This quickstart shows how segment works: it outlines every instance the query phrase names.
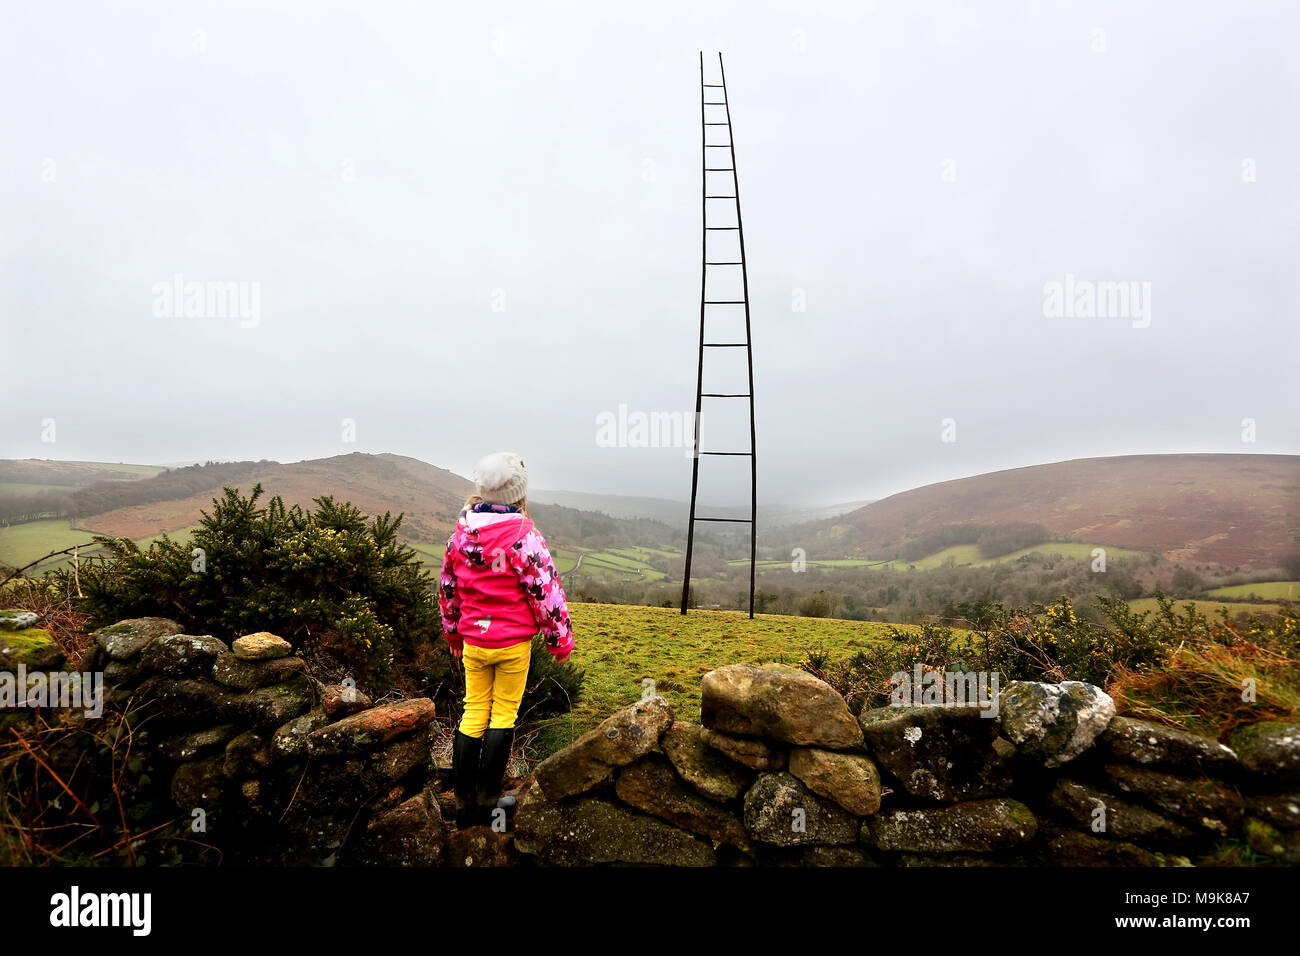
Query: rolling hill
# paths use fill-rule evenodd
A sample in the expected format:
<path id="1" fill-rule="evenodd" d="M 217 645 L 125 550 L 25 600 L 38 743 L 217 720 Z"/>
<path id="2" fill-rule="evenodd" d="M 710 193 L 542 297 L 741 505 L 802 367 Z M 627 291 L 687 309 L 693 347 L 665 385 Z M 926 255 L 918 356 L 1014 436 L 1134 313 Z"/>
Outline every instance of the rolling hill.
<path id="1" fill-rule="evenodd" d="M 134 464 L 67 461 L 36 459 L 0 460 L 0 495 L 33 493 L 40 490 L 81 488 L 101 481 L 135 481 L 150 477 L 165 470 L 163 466 Z"/>
<path id="2" fill-rule="evenodd" d="M 24 516 L 0 528 L 0 564 L 19 566 L 51 551 L 88 540 L 92 534 L 114 535 L 142 542 L 164 533 L 177 535 L 193 527 L 226 485 L 246 493 L 261 482 L 267 496 L 280 495 L 288 506 L 310 507 L 314 498 L 325 495 L 350 502 L 367 514 L 404 514 L 400 534 L 432 564 L 440 561 L 443 545 L 473 484 L 461 476 L 415 459 L 394 454 L 353 454 L 284 464 L 272 461 L 221 463 L 165 471 L 149 466 L 114 466 L 29 460 L 0 462 L 0 495 L 9 479 L 14 489 L 8 502 L 38 500 L 41 492 L 56 493 L 59 511 L 50 514 L 40 503 L 27 509 L 37 520 Z M 599 548 L 667 543 L 676 533 L 663 524 L 642 518 L 620 518 L 554 505 L 535 504 L 530 509 L 553 543 Z M 100 510 L 101 501 L 129 502 Z"/>
<path id="3" fill-rule="evenodd" d="M 1041 524 L 1053 539 L 1159 554 L 1172 561 L 1254 569 L 1276 567 L 1283 555 L 1300 551 L 1300 456 L 1197 454 L 1084 459 L 1015 469 L 934 484 L 900 493 L 839 515 L 781 529 L 770 515 L 760 527 L 760 546 L 802 546 L 816 560 L 842 559 L 856 564 L 897 559 L 931 535 L 960 525 Z M 441 546 L 471 485 L 467 478 L 400 454 L 353 454 L 286 464 L 267 461 L 163 472 L 155 466 L 25 460 L 0 462 L 0 495 L 29 496 L 40 489 L 108 488 L 104 500 L 144 502 L 51 518 L 46 522 L 65 535 L 74 530 L 143 539 L 192 527 L 225 483 L 247 490 L 257 481 L 290 504 L 308 506 L 313 498 L 328 493 L 369 513 L 404 512 L 403 536 L 413 542 Z M 676 548 L 682 529 L 674 522 L 655 522 L 652 513 L 667 517 L 684 503 L 571 492 L 537 491 L 535 509 L 554 543 L 599 549 L 635 546 Z M 9 551 L 26 553 L 45 542 L 21 543 L 41 529 L 19 523 L 0 534 Z M 919 567 L 931 566 L 920 558 L 974 550 L 973 544 L 950 547 L 949 542 L 908 558 Z M 956 563 L 980 563 L 975 555 Z"/>
<path id="4" fill-rule="evenodd" d="M 1009 470 L 938 483 L 896 494 L 837 518 L 808 524 L 788 536 L 813 553 L 879 559 L 895 558 L 908 543 L 954 525 L 1040 524 L 1054 537 L 1160 554 L 1172 561 L 1249 568 L 1275 568 L 1283 555 L 1300 550 L 1300 456 L 1228 454 L 1179 454 L 1082 459 Z"/>
<path id="5" fill-rule="evenodd" d="M 279 494 L 287 505 L 310 506 L 313 498 L 328 494 L 350 502 L 368 514 L 405 512 L 403 531 L 415 541 L 444 540 L 453 527 L 456 513 L 473 487 L 470 481 L 445 470 L 405 456 L 356 454 L 284 464 L 273 462 L 257 463 L 237 484 L 245 492 L 259 481 L 269 494 Z M 80 525 L 96 533 L 138 538 L 163 532 L 174 532 L 194 525 L 221 490 L 220 484 L 183 498 L 123 507 L 81 519 Z"/>

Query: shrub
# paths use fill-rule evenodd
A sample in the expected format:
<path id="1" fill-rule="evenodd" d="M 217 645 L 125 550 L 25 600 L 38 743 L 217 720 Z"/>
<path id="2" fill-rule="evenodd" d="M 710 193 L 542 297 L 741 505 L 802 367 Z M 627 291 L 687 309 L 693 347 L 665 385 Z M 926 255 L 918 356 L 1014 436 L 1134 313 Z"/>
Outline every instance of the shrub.
<path id="1" fill-rule="evenodd" d="M 836 596 L 823 590 L 819 590 L 801 599 L 797 606 L 799 615 L 805 617 L 828 618 L 834 614 L 838 602 Z"/>
<path id="2" fill-rule="evenodd" d="M 976 540 L 979 553 L 983 558 L 997 557 L 1040 544 L 1049 540 L 1050 533 L 1043 525 L 1020 522 L 1015 522 L 989 526 L 980 532 Z"/>
<path id="3" fill-rule="evenodd" d="M 422 567 L 418 554 L 396 538 L 401 519 L 388 514 L 368 520 L 357 508 L 325 496 L 314 499 L 316 509 L 286 508 L 279 495 L 259 507 L 260 484 L 246 497 L 227 487 L 186 543 L 164 536 L 144 550 L 126 538 L 96 537 L 108 554 L 84 561 L 80 573 L 81 597 L 75 602 L 96 627 L 129 617 L 158 615 L 173 618 L 193 633 L 210 633 L 228 640 L 255 631 L 273 631 L 299 647 L 311 645 L 327 651 L 355 670 L 358 680 L 383 678 L 395 660 L 412 661 L 429 652 L 440 633 L 439 612 L 431 574 Z M 67 590 L 71 571 L 62 568 L 47 575 Z"/>
<path id="4" fill-rule="evenodd" d="M 1278 615 L 1253 615 L 1243 623 L 1233 623 L 1222 613 L 1219 620 L 1209 620 L 1189 604 L 1181 615 L 1173 612 L 1169 602 L 1163 600 L 1154 625 L 1162 629 L 1164 640 L 1177 640 L 1164 668 L 1135 671 L 1122 667 L 1108 689 L 1123 712 L 1224 739 L 1238 726 L 1265 720 L 1294 721 L 1300 716 L 1300 612 L 1290 603 L 1283 604 Z"/>
<path id="5" fill-rule="evenodd" d="M 998 673 L 1002 685 L 1012 680 L 1082 680 L 1105 687 L 1123 712 L 1223 738 L 1239 724 L 1265 720 L 1294 720 L 1300 712 L 1300 612 L 1287 603 L 1278 618 L 1253 617 L 1243 625 L 1209 619 L 1189 603 L 1180 612 L 1166 595 L 1156 592 L 1157 610 L 1134 613 L 1122 600 L 1098 597 L 1103 623 L 1082 620 L 1066 597 L 1052 604 L 1010 610 L 983 602 L 964 609 L 975 628 L 960 632 L 929 621 L 914 628 L 889 627 L 889 641 L 837 661 L 823 647 L 810 648 L 800 666 L 839 690 L 852 708 L 888 704 L 892 675 L 921 666 L 923 671 L 983 671 Z"/>

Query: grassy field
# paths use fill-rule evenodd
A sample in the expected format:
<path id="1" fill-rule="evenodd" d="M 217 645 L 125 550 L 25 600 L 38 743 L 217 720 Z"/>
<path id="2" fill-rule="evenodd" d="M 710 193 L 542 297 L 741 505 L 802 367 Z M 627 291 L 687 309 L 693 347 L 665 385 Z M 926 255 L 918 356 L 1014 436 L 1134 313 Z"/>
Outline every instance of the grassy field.
<path id="1" fill-rule="evenodd" d="M 0 497 L 7 496 L 38 494 L 51 491 L 71 491 L 81 486 L 57 484 L 49 485 L 30 483 L 6 481 L 0 481 Z"/>
<path id="2" fill-rule="evenodd" d="M 679 720 L 699 721 L 700 683 L 704 673 L 728 663 L 798 662 L 810 646 L 822 645 L 846 654 L 884 638 L 888 624 L 758 614 L 752 621 L 740 611 L 694 611 L 684 617 L 675 609 L 632 606 L 571 603 L 569 607 L 575 631 L 576 652 L 572 661 L 586 672 L 583 698 L 575 705 L 571 717 L 557 719 L 548 730 L 549 743 L 563 746 L 614 712 L 640 699 L 645 678 L 653 679 L 657 690 L 670 701 Z"/>
<path id="3" fill-rule="evenodd" d="M 1278 581 L 1274 582 L 1262 582 L 1217 588 L 1207 592 L 1210 596 L 1218 598 L 1258 599 L 1263 600 L 1300 600 L 1300 581 Z"/>
<path id="4" fill-rule="evenodd" d="M 648 557 L 657 554 L 672 554 L 672 552 L 658 552 L 650 549 L 632 548 L 593 550 L 569 547 L 550 547 L 558 571 L 563 575 L 578 569 L 579 574 L 627 580 L 638 578 L 649 581 L 661 580 L 666 577 L 664 573 L 653 568 L 648 563 Z M 582 558 L 581 568 L 578 568 L 578 558 L 581 554 Z"/>
<path id="5" fill-rule="evenodd" d="M 47 519 L 0 528 L 0 563 L 18 567 L 53 551 L 90 541 L 96 532 L 73 529 L 68 519 Z M 26 573 L 34 574 L 72 564 L 71 555 L 49 561 Z M 169 534 L 175 540 L 184 540 L 199 526 L 195 525 Z M 135 540 L 144 549 L 150 542 L 159 539 L 161 534 Z M 101 550 L 97 547 L 81 551 L 82 556 Z"/>
<path id="6" fill-rule="evenodd" d="M 1102 546 L 1094 544 L 1074 542 L 1054 542 L 1023 549 L 993 558 L 982 558 L 976 545 L 956 545 L 914 561 L 862 559 L 806 559 L 809 567 L 837 568 L 842 567 L 884 568 L 908 569 L 928 570 L 943 567 L 950 561 L 957 566 L 983 567 L 1017 560 L 1030 554 L 1054 555 L 1091 561 L 1093 549 Z M 1124 548 L 1106 547 L 1107 559 L 1147 558 L 1147 553 Z M 756 564 L 760 570 L 789 568 L 793 559 L 789 560 L 761 560 Z M 748 565 L 747 558 L 727 562 L 734 566 Z"/>
<path id="7" fill-rule="evenodd" d="M 1212 618 L 1217 618 L 1219 609 L 1226 607 L 1232 617 L 1255 613 L 1274 613 L 1279 609 L 1277 604 L 1232 602 L 1228 601 L 1175 600 L 1175 609 L 1180 610 L 1188 603 L 1195 604 L 1198 612 Z M 1136 611 L 1156 611 L 1158 606 L 1155 598 L 1139 598 L 1127 602 L 1130 608 Z"/>
<path id="8" fill-rule="evenodd" d="M 0 562 L 14 566 L 25 564 L 50 552 L 88 541 L 93 537 L 91 532 L 74 530 L 67 519 L 46 519 L 11 526 L 0 529 Z"/>
<path id="9" fill-rule="evenodd" d="M 846 567 L 884 567 L 892 562 L 864 559 L 828 559 L 818 560 L 806 559 L 806 565 L 810 567 L 823 567 L 827 568 Z M 760 560 L 755 563 L 758 570 L 777 569 L 791 569 L 794 558 L 788 560 Z M 748 566 L 748 559 L 738 559 L 727 562 L 731 566 Z"/>
<path id="10" fill-rule="evenodd" d="M 941 567 L 951 559 L 957 566 L 983 567 L 1017 560 L 1030 554 L 1053 555 L 1091 561 L 1094 548 L 1104 547 L 1108 560 L 1145 558 L 1149 555 L 1144 552 L 1089 543 L 1071 542 L 1051 542 L 1023 549 L 993 558 L 981 558 L 977 545 L 959 545 L 948 548 L 914 562 L 894 562 L 899 567 L 913 567 L 924 570 Z"/>

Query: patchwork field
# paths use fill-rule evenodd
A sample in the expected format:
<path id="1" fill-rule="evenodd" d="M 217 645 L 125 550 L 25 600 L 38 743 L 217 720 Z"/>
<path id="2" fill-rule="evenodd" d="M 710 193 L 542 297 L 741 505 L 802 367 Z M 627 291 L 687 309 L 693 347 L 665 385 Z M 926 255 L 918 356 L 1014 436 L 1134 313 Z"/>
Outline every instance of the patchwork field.
<path id="1" fill-rule="evenodd" d="M 657 581 L 665 578 L 667 574 L 650 566 L 649 557 L 654 556 L 680 558 L 680 554 L 672 551 L 635 547 L 592 550 L 563 546 L 552 546 L 551 551 L 558 570 L 563 576 L 575 572 L 619 580 L 634 580 Z"/>

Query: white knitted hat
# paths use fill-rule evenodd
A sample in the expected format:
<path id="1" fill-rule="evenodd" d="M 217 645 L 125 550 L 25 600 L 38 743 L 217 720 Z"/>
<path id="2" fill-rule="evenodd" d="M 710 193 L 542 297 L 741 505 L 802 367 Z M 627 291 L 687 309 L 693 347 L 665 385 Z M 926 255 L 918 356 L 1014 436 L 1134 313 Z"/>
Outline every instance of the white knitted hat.
<path id="1" fill-rule="evenodd" d="M 485 456 L 474 467 L 474 478 L 477 493 L 485 502 L 508 505 L 515 505 L 526 497 L 528 479 L 523 460 L 515 453 L 499 452 Z"/>

